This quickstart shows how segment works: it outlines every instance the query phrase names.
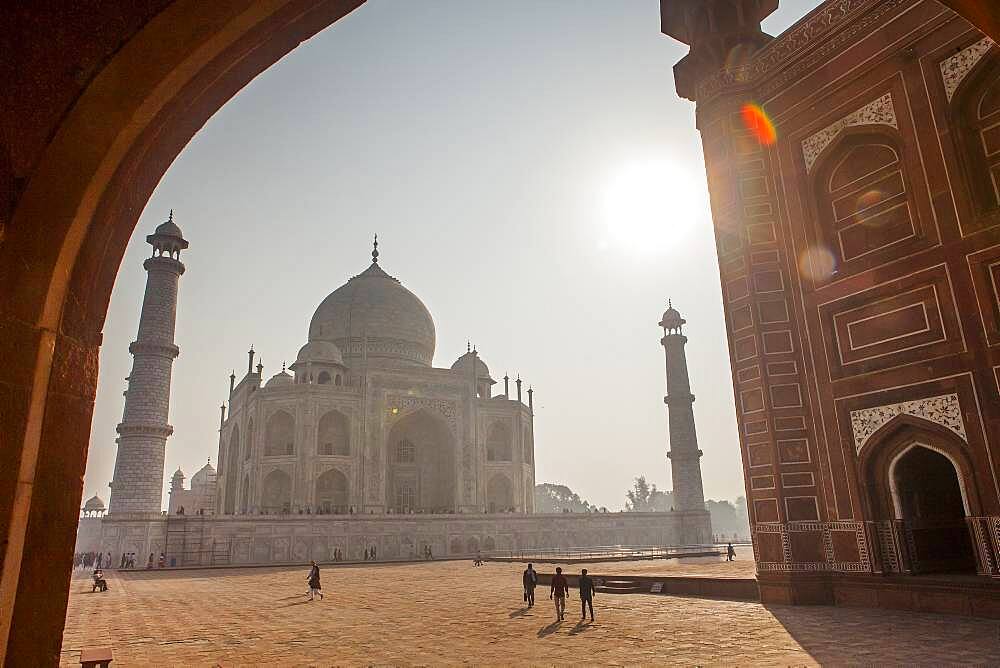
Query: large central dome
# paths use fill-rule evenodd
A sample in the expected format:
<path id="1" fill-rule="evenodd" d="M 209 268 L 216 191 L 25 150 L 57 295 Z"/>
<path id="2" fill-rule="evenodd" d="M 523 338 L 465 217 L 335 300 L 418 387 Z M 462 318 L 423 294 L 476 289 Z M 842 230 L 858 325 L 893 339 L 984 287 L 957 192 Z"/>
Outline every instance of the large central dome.
<path id="1" fill-rule="evenodd" d="M 365 360 L 369 365 L 384 366 L 431 366 L 435 347 L 435 329 L 431 315 L 419 298 L 379 267 L 376 250 L 370 267 L 327 296 L 314 313 L 309 330 L 309 340 L 331 341 L 339 347 L 347 365 Z"/>

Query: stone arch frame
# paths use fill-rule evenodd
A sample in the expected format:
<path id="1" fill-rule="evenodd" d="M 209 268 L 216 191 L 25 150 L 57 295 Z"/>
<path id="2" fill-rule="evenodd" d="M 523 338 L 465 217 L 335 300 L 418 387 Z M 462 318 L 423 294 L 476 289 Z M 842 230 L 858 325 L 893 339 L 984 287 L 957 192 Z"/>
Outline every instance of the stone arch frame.
<path id="1" fill-rule="evenodd" d="M 320 497 L 320 484 L 327 476 L 338 477 L 343 484 L 342 498 L 334 498 L 330 504 L 334 512 L 341 513 L 346 513 L 350 502 L 351 487 L 350 482 L 350 475 L 334 465 L 325 469 L 318 475 L 316 476 L 313 484 L 314 490 L 314 500 L 317 513 L 321 510 L 326 511 L 325 507 L 321 506 Z"/>
<path id="2" fill-rule="evenodd" d="M 316 424 L 316 454 L 320 456 L 350 456 L 352 452 L 351 421 L 347 414 L 338 408 L 334 407 L 326 409 L 319 409 L 323 411 L 319 419 Z M 328 418 L 340 423 L 343 439 L 343 448 L 338 450 L 338 442 L 332 442 L 333 447 L 330 452 L 325 452 L 321 450 L 322 445 L 324 423 Z"/>
<path id="3" fill-rule="evenodd" d="M 239 468 L 241 463 L 240 436 L 239 426 L 237 424 L 230 433 L 229 441 L 226 448 L 224 494 L 223 514 L 230 515 L 235 514 L 238 501 Z"/>
<path id="4" fill-rule="evenodd" d="M 510 462 L 514 461 L 514 438 L 513 431 L 508 421 L 499 419 L 490 422 L 486 430 L 486 447 L 487 461 L 498 462 Z M 499 433 L 501 437 L 495 439 L 495 435 Z"/>
<path id="5" fill-rule="evenodd" d="M 906 169 L 904 138 L 897 128 L 883 124 L 868 124 L 846 127 L 840 130 L 834 139 L 819 153 L 809 173 L 809 192 L 806 200 L 812 213 L 813 235 L 818 243 L 833 253 L 836 267 L 841 267 L 884 253 L 895 245 L 922 236 L 918 209 L 911 177 Z M 898 169 L 902 175 L 903 201 L 908 203 L 914 235 L 845 259 L 835 217 L 829 209 L 834 200 L 830 191 L 830 181 L 837 169 L 843 166 L 852 151 L 863 146 L 885 146 L 894 152 Z M 883 166 L 856 179 L 853 183 L 858 183 L 888 168 Z"/>
<path id="6" fill-rule="evenodd" d="M 451 451 L 447 454 L 452 463 L 452 471 L 448 474 L 453 485 L 453 495 L 447 506 L 457 511 L 461 480 L 458 470 L 462 455 L 460 443 L 451 420 L 444 414 L 429 406 L 419 405 L 409 409 L 390 414 L 394 419 L 388 420 L 384 430 L 384 459 L 386 484 L 384 491 L 384 501 L 388 507 L 394 506 L 396 501 L 396 487 L 397 475 L 399 480 L 413 479 L 418 509 L 424 497 L 425 488 L 417 471 L 421 460 L 419 444 L 414 444 L 415 461 L 411 463 L 395 461 L 397 440 L 403 436 L 397 434 L 397 430 L 403 422 L 423 416 L 448 435 Z M 397 471 L 401 467 L 405 471 Z"/>
<path id="7" fill-rule="evenodd" d="M 516 486 L 509 476 L 499 471 L 492 474 L 487 481 L 486 496 L 487 512 L 501 512 L 516 505 L 515 494 Z M 504 485 L 504 499 L 498 499 L 494 498 L 495 486 L 501 483 Z"/>
<path id="8" fill-rule="evenodd" d="M 270 457 L 288 456 L 296 454 L 295 433 L 297 424 L 294 415 L 288 410 L 284 408 L 276 408 L 265 420 L 264 437 L 264 447 L 263 456 Z M 286 431 L 288 424 L 285 419 L 290 420 L 291 443 L 289 448 L 288 433 L 277 433 Z"/>
<path id="9" fill-rule="evenodd" d="M 200 3 L 171 2 L 122 22 L 119 33 L 110 28 L 115 47 L 97 62 L 87 81 L 71 85 L 68 71 L 54 82 L 74 92 L 42 106 L 47 122 L 41 135 L 50 139 L 39 148 L 17 194 L 12 198 L 0 248 L 0 274 L 7 290 L 0 290 L 0 312 L 6 335 L 0 338 L 0 357 L 27 361 L 0 370 L 0 383 L 13 389 L 15 400 L 4 418 L 12 439 L 0 449 L 0 469 L 19 472 L 0 482 L 0 499 L 10 521 L 0 524 L 4 571 L 0 589 L 0 664 L 8 655 L 45 664 L 58 661 L 70 576 L 52 578 L 51 563 L 66 563 L 74 548 L 73 531 L 49 531 L 51 525 L 73 527 L 82 497 L 83 478 L 89 434 L 102 330 L 111 292 L 126 245 L 145 202 L 177 154 L 213 114 L 242 87 L 301 43 L 362 4 L 365 0 L 304 0 L 295 2 L 213 4 L 208 12 Z M 981 0 L 941 0 L 995 39 L 1000 39 L 1000 21 L 983 11 Z M 72 36 L 65 44 L 71 60 L 88 45 L 77 47 Z M 30 27 L 13 35 L 22 45 L 33 42 Z M 39 235 L 37 221 L 45 221 L 45 235 Z"/>
<path id="10" fill-rule="evenodd" d="M 860 454 L 858 467 L 860 481 L 864 492 L 862 498 L 866 519 L 884 520 L 897 519 L 898 501 L 893 475 L 894 467 L 901 457 L 915 447 L 924 447 L 943 455 L 951 462 L 956 471 L 967 516 L 979 516 L 983 514 L 983 507 L 968 446 L 958 435 L 939 425 L 915 416 L 903 414 L 895 417 L 870 436 Z"/>
<path id="11" fill-rule="evenodd" d="M 253 417 L 250 417 L 247 424 L 247 432 L 244 441 L 244 461 L 248 461 L 252 458 L 255 435 L 255 426 Z"/>
<path id="12" fill-rule="evenodd" d="M 983 171 L 988 171 L 989 158 L 980 151 L 981 146 L 978 137 L 971 137 L 972 132 L 979 129 L 969 126 L 978 125 L 977 111 L 988 88 L 1000 89 L 1000 48 L 994 44 L 981 58 L 956 88 L 949 105 L 949 122 L 954 130 L 957 161 L 960 167 L 961 176 L 975 212 L 980 215 L 989 215 L 1000 220 L 1000 175 L 996 182 L 984 182 Z M 1000 113 L 995 120 L 1000 123 Z"/>
<path id="13" fill-rule="evenodd" d="M 259 495 L 260 499 L 259 505 L 266 514 L 279 514 L 285 511 L 291 512 L 294 498 L 294 482 L 291 475 L 283 468 L 277 467 L 270 470 L 262 476 Z M 279 484 L 286 481 L 288 485 L 279 485 L 282 487 L 287 486 L 287 494 L 278 489 Z M 275 495 L 281 492 L 280 499 Z"/>
<path id="14" fill-rule="evenodd" d="M 317 379 L 317 384 L 325 385 L 326 384 L 331 384 L 332 380 L 331 374 L 327 371 L 323 370 L 318 374 Z"/>
<path id="15" fill-rule="evenodd" d="M 251 487 L 250 475 L 247 472 L 243 477 L 239 499 L 240 509 L 241 513 L 245 514 L 251 511 L 252 506 Z"/>

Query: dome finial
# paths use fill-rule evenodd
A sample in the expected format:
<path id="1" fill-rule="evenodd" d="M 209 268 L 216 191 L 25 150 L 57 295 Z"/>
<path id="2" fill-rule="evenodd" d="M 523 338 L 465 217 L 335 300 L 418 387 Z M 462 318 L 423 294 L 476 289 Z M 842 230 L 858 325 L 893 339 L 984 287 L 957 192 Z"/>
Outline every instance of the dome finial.
<path id="1" fill-rule="evenodd" d="M 471 353 L 471 342 L 469 341 L 467 341 L 467 353 Z"/>
<path id="2" fill-rule="evenodd" d="M 669 297 L 668 300 L 668 308 L 672 308 L 672 301 Z"/>
<path id="3" fill-rule="evenodd" d="M 373 249 L 372 254 L 372 258 L 373 264 L 377 264 L 378 260 L 379 253 L 378 249 L 377 232 L 374 236 Z"/>
<path id="4" fill-rule="evenodd" d="M 173 211 L 172 207 L 169 211 L 168 222 L 172 222 L 173 220 Z"/>
<path id="5" fill-rule="evenodd" d="M 283 361 L 282 366 L 282 373 L 285 373 L 286 371 L 286 363 L 287 362 Z"/>

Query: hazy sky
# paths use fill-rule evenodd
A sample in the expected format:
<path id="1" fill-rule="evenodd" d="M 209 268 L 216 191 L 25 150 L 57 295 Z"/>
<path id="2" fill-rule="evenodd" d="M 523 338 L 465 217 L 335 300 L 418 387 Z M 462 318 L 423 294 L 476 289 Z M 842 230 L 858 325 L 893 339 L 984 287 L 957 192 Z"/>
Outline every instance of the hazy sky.
<path id="1" fill-rule="evenodd" d="M 190 244 L 181 281 L 170 419 L 176 431 L 167 444 L 166 478 L 179 466 L 190 477 L 210 457 L 217 460 L 219 405 L 227 398 L 230 369 L 244 372 L 248 347 L 253 343 L 269 377 L 305 343 L 310 316 L 324 297 L 369 265 L 372 233 L 379 233 L 382 266 L 422 299 L 434 317 L 437 333 L 436 366 L 450 366 L 472 340 L 497 378 L 518 373 L 535 388 L 536 481 L 566 483 L 589 501 L 616 509 L 637 474 L 670 489 L 663 352 L 657 323 L 670 297 L 689 322 L 685 329 L 706 497 L 732 499 L 744 492 L 719 279 L 693 104 L 675 96 L 671 67 L 687 50 L 659 32 L 658 0 L 371 1 L 300 47 L 251 83 L 208 122 L 169 169 L 147 205 L 123 260 L 106 325 L 85 492 L 107 499 L 116 449 L 114 442 L 145 281 L 146 236 L 172 209 Z M 763 29 L 776 35 L 818 4 L 818 0 L 785 0 Z"/>

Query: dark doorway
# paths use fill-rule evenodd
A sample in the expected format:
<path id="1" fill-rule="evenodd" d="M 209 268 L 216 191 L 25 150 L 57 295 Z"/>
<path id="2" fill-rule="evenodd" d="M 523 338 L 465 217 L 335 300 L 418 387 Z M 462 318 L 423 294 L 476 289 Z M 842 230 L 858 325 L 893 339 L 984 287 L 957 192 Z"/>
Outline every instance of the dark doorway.
<path id="1" fill-rule="evenodd" d="M 950 460 L 944 455 L 925 447 L 918 446 L 910 449 L 896 462 L 891 472 L 896 493 L 897 512 L 903 521 L 914 573 L 955 572 L 975 572 L 975 564 L 958 473 Z"/>

